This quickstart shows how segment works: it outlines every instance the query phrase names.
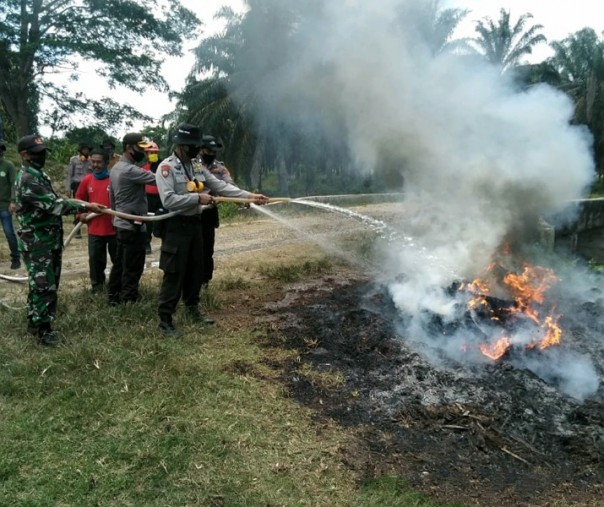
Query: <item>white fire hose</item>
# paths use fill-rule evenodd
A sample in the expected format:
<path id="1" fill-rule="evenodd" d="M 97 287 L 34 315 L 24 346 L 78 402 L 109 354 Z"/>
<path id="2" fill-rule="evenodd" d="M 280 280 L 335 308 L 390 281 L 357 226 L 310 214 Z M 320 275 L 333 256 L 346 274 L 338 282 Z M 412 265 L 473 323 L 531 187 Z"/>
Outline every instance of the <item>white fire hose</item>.
<path id="1" fill-rule="evenodd" d="M 154 222 L 168 219 L 178 215 L 181 212 L 170 212 L 159 215 L 150 214 L 146 216 L 140 216 L 121 212 L 108 208 L 103 208 L 102 213 L 118 217 L 127 220 L 138 222 Z M 252 203 L 254 199 L 240 198 L 214 197 L 214 202 L 232 202 L 240 204 L 245 204 Z M 0 274 L 0 280 L 16 283 L 26 283 L 29 277 L 22 277 Z M 63 248 L 66 248 L 82 226 L 84 222 L 79 221 L 75 226 L 68 236 L 64 239 Z M 290 198 L 270 198 L 269 203 L 289 202 Z M 86 222 L 101 215 L 97 213 L 89 213 L 86 218 Z M 73 199 L 75 202 L 81 205 L 89 204 L 87 202 Z"/>
<path id="2" fill-rule="evenodd" d="M 156 215 L 150 214 L 146 216 L 141 216 L 124 213 L 113 210 L 109 208 L 102 209 L 104 214 L 115 216 L 128 220 L 143 222 L 154 222 L 171 218 L 179 214 L 179 212 L 171 212 L 160 215 Z M 78 222 L 68 236 L 64 239 L 63 248 L 66 248 L 85 222 Z M 0 279 L 10 282 L 17 283 L 25 283 L 28 281 L 28 277 L 20 277 L 0 274 Z M 86 216 L 86 222 L 87 222 L 101 214 L 91 213 Z M 86 204 L 82 201 L 75 201 L 81 204 Z"/>

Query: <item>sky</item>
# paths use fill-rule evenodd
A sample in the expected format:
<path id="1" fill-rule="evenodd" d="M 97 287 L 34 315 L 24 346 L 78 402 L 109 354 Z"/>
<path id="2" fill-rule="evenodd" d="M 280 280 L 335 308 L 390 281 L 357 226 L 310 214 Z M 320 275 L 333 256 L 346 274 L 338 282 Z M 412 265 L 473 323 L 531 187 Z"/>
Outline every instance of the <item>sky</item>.
<path id="1" fill-rule="evenodd" d="M 470 12 L 456 34 L 457 37 L 472 37 L 475 22 L 485 17 L 497 19 L 501 8 L 509 9 L 514 20 L 523 13 L 532 12 L 534 24 L 540 24 L 544 27 L 542 32 L 550 41 L 559 40 L 587 26 L 593 27 L 598 33 L 604 32 L 604 18 L 600 1 L 586 0 L 577 0 L 572 2 L 568 0 L 441 0 L 443 8 L 455 8 L 468 9 Z M 121 102 L 129 104 L 158 120 L 164 115 L 169 113 L 174 109 L 175 103 L 170 101 L 167 94 L 155 91 L 151 87 L 141 94 L 123 89 L 111 90 L 103 83 L 96 80 L 93 65 L 82 66 L 79 82 L 68 81 L 66 76 L 57 76 L 56 81 L 94 98 L 110 95 Z M 224 4 L 237 12 L 245 11 L 245 0 L 181 0 L 183 5 L 195 12 L 203 23 L 202 37 L 217 33 L 223 28 L 222 24 L 213 17 Z M 161 66 L 161 71 L 172 90 L 179 91 L 183 88 L 186 78 L 194 62 L 192 51 L 199 43 L 199 38 L 185 42 L 183 57 L 169 58 Z M 541 61 L 552 54 L 548 45 L 544 44 L 536 48 L 532 57 L 533 61 Z M 122 132 L 113 132 L 119 136 Z"/>

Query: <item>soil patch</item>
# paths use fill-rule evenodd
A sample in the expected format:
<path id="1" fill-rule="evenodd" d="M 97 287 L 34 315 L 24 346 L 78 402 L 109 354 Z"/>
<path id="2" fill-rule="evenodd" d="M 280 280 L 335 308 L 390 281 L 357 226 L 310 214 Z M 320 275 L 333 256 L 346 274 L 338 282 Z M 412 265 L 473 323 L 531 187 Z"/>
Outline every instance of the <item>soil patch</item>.
<path id="1" fill-rule="evenodd" d="M 267 306 L 259 321 L 270 324 L 268 347 L 281 346 L 299 351 L 299 360 L 271 365 L 279 370 L 293 398 L 314 409 L 318 419 L 332 418 L 359 436 L 353 445 L 343 450 L 344 462 L 367 478 L 388 474 L 401 475 L 414 487 L 438 498 L 482 505 L 550 505 L 558 500 L 570 505 L 600 505 L 604 494 L 604 407 L 602 390 L 582 404 L 564 395 L 526 370 L 519 370 L 504 362 L 473 371 L 459 365 L 443 364 L 436 366 L 395 331 L 396 313 L 385 292 L 371 282 L 357 278 L 325 278 L 313 284 L 293 285 L 281 301 Z"/>

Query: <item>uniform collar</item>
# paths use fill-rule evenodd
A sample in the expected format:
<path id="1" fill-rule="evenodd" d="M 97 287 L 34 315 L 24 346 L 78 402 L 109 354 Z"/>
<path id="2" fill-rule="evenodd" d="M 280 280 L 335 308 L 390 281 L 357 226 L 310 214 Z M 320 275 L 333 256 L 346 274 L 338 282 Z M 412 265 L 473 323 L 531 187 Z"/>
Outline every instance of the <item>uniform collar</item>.
<path id="1" fill-rule="evenodd" d="M 44 171 L 36 169 L 30 166 L 24 166 L 24 170 L 30 174 L 31 175 L 37 177 L 44 177 L 48 178 L 48 177 Z"/>

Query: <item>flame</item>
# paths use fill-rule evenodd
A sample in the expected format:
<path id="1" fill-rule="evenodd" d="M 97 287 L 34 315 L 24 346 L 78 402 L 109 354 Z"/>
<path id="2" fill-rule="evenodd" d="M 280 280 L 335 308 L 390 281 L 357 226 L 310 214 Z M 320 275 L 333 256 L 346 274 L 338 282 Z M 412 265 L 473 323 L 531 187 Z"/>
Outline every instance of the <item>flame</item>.
<path id="1" fill-rule="evenodd" d="M 538 348 L 542 350 L 560 343 L 562 335 L 562 331 L 558 324 L 559 316 L 554 314 L 554 310 L 544 317 L 540 316 L 545 299 L 545 294 L 557 280 L 553 270 L 539 266 L 533 266 L 525 265 L 521 273 L 507 273 L 503 279 L 503 284 L 514 301 L 514 305 L 510 308 L 500 309 L 499 312 L 522 316 L 537 325 L 538 331 L 526 348 L 531 349 Z M 491 286 L 484 280 L 479 278 L 462 286 L 459 290 L 464 290 L 473 295 L 468 303 L 469 308 L 474 310 L 478 308 L 487 309 L 491 314 L 491 320 L 500 323 L 501 319 L 489 305 L 488 296 L 491 292 Z M 498 360 L 512 347 L 513 343 L 510 337 L 504 335 L 493 343 L 480 345 L 480 349 L 483 355 L 493 360 Z M 493 269 L 495 265 L 490 265 L 489 272 Z"/>
<path id="2" fill-rule="evenodd" d="M 501 358 L 507 351 L 512 345 L 511 340 L 507 337 L 503 337 L 495 342 L 494 344 L 480 344 L 480 350 L 483 355 L 493 360 L 497 360 Z"/>

